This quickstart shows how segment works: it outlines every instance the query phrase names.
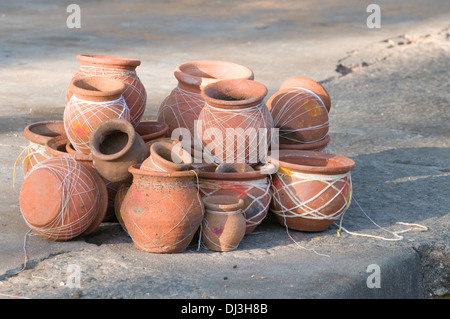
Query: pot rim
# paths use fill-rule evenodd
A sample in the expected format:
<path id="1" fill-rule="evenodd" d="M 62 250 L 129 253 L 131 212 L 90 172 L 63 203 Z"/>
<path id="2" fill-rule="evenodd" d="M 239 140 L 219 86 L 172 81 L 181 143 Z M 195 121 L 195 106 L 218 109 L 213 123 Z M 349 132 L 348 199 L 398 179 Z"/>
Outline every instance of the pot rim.
<path id="1" fill-rule="evenodd" d="M 208 77 L 204 77 L 197 75 L 191 73 L 193 72 L 189 72 L 189 66 L 197 67 L 200 70 L 206 66 L 213 69 L 226 68 L 237 72 L 229 72 L 232 74 L 226 79 L 233 79 L 237 78 L 248 79 L 254 79 L 254 75 L 253 71 L 249 68 L 245 66 L 232 62 L 219 60 L 193 60 L 191 61 L 183 62 L 175 67 L 174 72 L 175 78 L 180 82 L 186 85 L 191 86 L 196 86 L 200 87 L 204 86 L 208 84 L 224 78 L 220 78 L 212 76 Z M 235 75 L 236 73 L 240 73 L 239 75 Z"/>
<path id="2" fill-rule="evenodd" d="M 72 158 L 77 161 L 93 161 L 92 154 L 86 154 L 78 152 L 69 153 L 67 152 L 57 150 L 59 149 L 55 146 L 64 146 L 65 150 L 67 145 L 71 141 L 65 136 L 59 136 L 51 139 L 46 142 L 45 146 L 46 152 L 54 156 L 61 157 L 61 156 L 65 157 L 69 157 Z"/>
<path id="3" fill-rule="evenodd" d="M 35 122 L 30 124 L 25 127 L 23 133 L 25 137 L 26 138 L 30 141 L 34 143 L 45 145 L 46 142 L 51 139 L 58 136 L 58 135 L 52 136 L 48 135 L 44 135 L 33 131 L 34 128 L 42 126 L 55 125 L 55 127 L 59 127 L 63 129 L 60 133 L 56 133 L 60 135 L 59 136 L 66 135 L 64 127 L 64 123 L 65 122 L 56 120 L 54 121 L 45 121 Z"/>
<path id="4" fill-rule="evenodd" d="M 141 64 L 141 61 L 138 59 L 107 55 L 85 54 L 78 54 L 77 59 L 83 64 L 91 64 L 110 65 L 118 67 L 122 67 L 127 68 L 134 69 Z"/>
<path id="5" fill-rule="evenodd" d="M 244 204 L 244 200 L 235 196 L 225 195 L 212 195 L 210 196 L 202 197 L 202 201 L 205 207 L 205 209 L 210 210 L 216 211 L 231 212 L 236 211 L 243 208 Z M 214 202 L 214 200 L 218 200 L 220 202 Z"/>
<path id="6" fill-rule="evenodd" d="M 253 80 L 241 79 L 227 79 L 214 82 L 207 85 L 202 89 L 201 94 L 204 99 L 206 103 L 216 107 L 228 109 L 243 108 L 253 106 L 258 104 L 262 102 L 268 92 L 267 87 L 263 84 L 259 82 Z M 245 85 L 249 85 L 255 87 L 256 93 L 250 94 L 248 98 L 237 100 L 230 100 L 220 99 L 215 96 L 214 91 L 220 91 L 218 90 L 227 91 L 229 87 L 239 88 Z"/>
<path id="7" fill-rule="evenodd" d="M 129 172 L 134 175 L 142 175 L 156 177 L 176 178 L 180 178 L 187 177 L 194 178 L 198 175 L 198 171 L 193 169 L 184 171 L 174 171 L 168 172 L 158 171 L 146 170 L 140 169 L 142 163 L 138 163 L 138 164 L 131 165 L 128 169 Z"/>
<path id="8" fill-rule="evenodd" d="M 89 142 L 92 155 L 97 158 L 105 161 L 112 160 L 119 158 L 125 154 L 132 146 L 136 138 L 137 133 L 136 133 L 134 128 L 130 122 L 124 119 L 116 118 L 112 119 L 109 119 L 101 123 L 94 131 L 90 136 L 90 140 Z M 105 140 L 98 138 L 104 136 L 102 135 L 111 131 L 119 131 L 123 133 L 127 134 L 128 139 L 126 145 L 119 151 L 115 153 L 111 154 L 107 154 L 101 153 L 99 148 L 101 143 Z"/>
<path id="9" fill-rule="evenodd" d="M 278 159 L 272 157 L 270 152 L 268 156 L 268 162 L 273 164 L 278 167 L 288 169 L 297 172 L 309 174 L 322 174 L 327 175 L 344 174 L 349 172 L 355 168 L 355 162 L 351 159 L 344 156 L 315 151 L 295 150 L 279 150 Z M 285 159 L 290 157 L 295 158 L 305 158 L 321 160 L 326 160 L 327 164 L 330 159 L 340 164 L 338 166 L 318 166 L 298 164 L 293 163 L 286 160 Z M 283 160 L 279 159 L 283 158 Z"/>
<path id="10" fill-rule="evenodd" d="M 254 180 L 263 179 L 267 178 L 271 174 L 267 174 L 260 170 L 251 171 L 247 172 L 239 172 L 241 173 L 235 172 L 212 172 L 202 171 L 200 167 L 198 170 L 198 176 L 200 179 L 221 180 L 229 181 L 232 180 Z M 270 170 L 271 173 L 277 172 L 275 170 Z"/>
<path id="11" fill-rule="evenodd" d="M 148 120 L 150 121 L 140 121 L 136 128 L 135 129 L 138 134 L 146 141 L 152 140 L 161 137 L 159 136 L 163 136 L 168 133 L 169 128 L 168 124 L 164 122 L 158 121 L 154 121 Z M 139 126 L 140 124 L 147 125 L 160 125 L 164 128 L 162 130 L 152 133 L 144 135 L 143 135 L 138 132 Z"/>
<path id="12" fill-rule="evenodd" d="M 90 100 L 97 101 L 97 99 L 112 100 L 118 99 L 122 95 L 126 88 L 126 84 L 122 81 L 117 79 L 101 76 L 88 76 L 86 77 L 81 77 L 72 81 L 70 84 L 70 89 L 75 96 Z M 90 85 L 98 81 L 102 82 L 108 89 L 93 90 L 86 88 L 81 85 L 84 83 Z"/>

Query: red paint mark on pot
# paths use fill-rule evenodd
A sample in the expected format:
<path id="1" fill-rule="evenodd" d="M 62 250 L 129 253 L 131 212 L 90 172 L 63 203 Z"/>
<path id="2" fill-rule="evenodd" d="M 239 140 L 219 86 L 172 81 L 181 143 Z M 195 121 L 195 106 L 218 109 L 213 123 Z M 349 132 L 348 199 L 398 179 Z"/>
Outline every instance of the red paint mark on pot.
<path id="1" fill-rule="evenodd" d="M 212 231 L 216 236 L 220 236 L 223 232 L 223 228 L 219 227 L 214 227 L 212 230 Z"/>

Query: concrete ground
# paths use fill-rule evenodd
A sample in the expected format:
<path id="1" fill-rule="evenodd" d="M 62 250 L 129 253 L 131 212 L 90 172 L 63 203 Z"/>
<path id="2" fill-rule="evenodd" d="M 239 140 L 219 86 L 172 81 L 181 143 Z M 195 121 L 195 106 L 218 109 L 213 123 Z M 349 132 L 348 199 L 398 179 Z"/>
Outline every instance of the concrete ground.
<path id="1" fill-rule="evenodd" d="M 446 298 L 450 295 L 449 200 L 450 178 L 450 48 L 449 1 L 377 1 L 381 8 L 381 29 L 369 29 L 366 24 L 368 1 L 176 1 L 77 1 L 81 9 L 81 29 L 67 29 L 67 7 L 72 1 L 38 1 L 1 2 L 0 10 L 0 298 L 87 298 L 242 299 L 353 298 Z M 273 95 L 284 80 L 293 76 L 306 76 L 321 82 L 332 98 L 330 117 L 331 151 L 354 159 L 356 167 L 352 174 L 354 199 L 343 219 L 341 237 L 335 224 L 321 233 L 306 233 L 285 229 L 270 216 L 232 252 L 218 253 L 197 246 L 196 237 L 185 252 L 177 254 L 149 254 L 138 250 L 117 222 L 105 223 L 92 235 L 61 243 L 51 242 L 31 233 L 22 218 L 18 199 L 23 176 L 19 168 L 14 176 L 14 164 L 28 142 L 23 135 L 23 128 L 32 122 L 62 119 L 67 84 L 80 65 L 75 56 L 82 53 L 105 54 L 140 58 L 143 64 L 136 71 L 147 89 L 148 102 L 144 119 L 153 119 L 161 102 L 176 84 L 172 69 L 179 63 L 197 59 L 229 60 L 252 68 L 256 80 L 264 83 Z M 80 285 L 73 285 L 73 269 L 79 269 Z"/>

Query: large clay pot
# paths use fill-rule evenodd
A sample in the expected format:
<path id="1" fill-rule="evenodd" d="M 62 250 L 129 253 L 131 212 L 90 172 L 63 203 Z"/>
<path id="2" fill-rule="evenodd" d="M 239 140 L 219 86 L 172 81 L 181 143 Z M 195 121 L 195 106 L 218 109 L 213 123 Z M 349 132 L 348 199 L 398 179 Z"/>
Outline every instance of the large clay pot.
<path id="1" fill-rule="evenodd" d="M 34 166 L 40 162 L 51 157 L 45 150 L 45 145 L 47 141 L 54 137 L 66 135 L 63 121 L 43 121 L 34 123 L 33 123 L 25 127 L 24 132 L 23 131 L 25 137 L 29 142 L 29 144 L 24 151 L 24 156 L 22 164 L 25 176 L 32 168 Z"/>
<path id="2" fill-rule="evenodd" d="M 202 141 L 204 157 L 208 161 L 218 163 L 245 163 L 256 164 L 261 161 L 261 155 L 265 156 L 270 145 L 273 122 L 269 111 L 263 100 L 267 93 L 267 88 L 261 83 L 251 80 L 222 80 L 208 85 L 203 89 L 202 94 L 205 100 L 205 104 L 199 116 L 197 127 L 198 139 Z"/>
<path id="3" fill-rule="evenodd" d="M 89 154 L 90 152 L 89 138 L 92 133 L 100 124 L 109 119 L 119 118 L 127 120 L 130 120 L 130 113 L 122 94 L 125 89 L 125 85 L 122 81 L 104 77 L 91 77 L 89 78 L 80 78 L 73 81 L 70 86 L 74 93 L 72 97 L 69 101 L 64 111 L 64 123 L 66 134 L 74 148 L 79 152 Z"/>
<path id="4" fill-rule="evenodd" d="M 215 195 L 202 198 L 205 208 L 205 215 L 202 224 L 202 232 L 201 237 L 203 242 L 208 249 L 215 251 L 225 252 L 235 250 L 244 237 L 245 235 L 246 221 L 242 213 L 243 200 L 232 196 L 225 196 Z"/>
<path id="5" fill-rule="evenodd" d="M 178 144 L 164 141 L 160 141 L 153 143 L 150 147 L 150 156 L 142 162 L 141 169 L 143 170 L 158 171 L 162 172 L 179 171 L 185 171 L 190 169 L 190 165 L 192 162 L 192 158 L 189 152 L 188 152 L 179 146 L 182 144 Z"/>
<path id="6" fill-rule="evenodd" d="M 103 220 L 107 206 L 107 193 L 105 185 L 95 170 L 87 167 L 68 157 L 49 158 L 35 166 L 26 177 L 22 186 L 19 199 L 22 215 L 26 222 L 33 231 L 44 238 L 55 241 L 64 241 L 72 239 L 80 235 L 85 235 L 95 231 Z"/>
<path id="7" fill-rule="evenodd" d="M 125 225 L 122 218 L 121 210 L 123 202 L 124 199 L 127 193 L 130 186 L 130 184 L 125 183 L 120 186 L 116 193 L 114 201 L 114 210 L 116 218 L 119 223 L 125 232 L 127 232 Z"/>
<path id="8" fill-rule="evenodd" d="M 291 150 L 279 150 L 279 158 L 268 156 L 268 161 L 278 167 L 277 173 L 273 175 L 273 180 L 272 184 L 273 194 L 270 208 L 280 224 L 289 228 L 301 231 L 323 231 L 343 215 L 350 205 L 352 192 L 351 171 L 355 166 L 354 160 L 342 156 L 320 152 Z"/>
<path id="9" fill-rule="evenodd" d="M 77 58 L 81 63 L 80 68 L 74 76 L 71 82 L 82 77 L 99 77 L 97 76 L 107 77 L 120 80 L 124 82 L 126 87 L 123 93 L 124 98 L 130 110 L 130 122 L 136 127 L 139 123 L 144 113 L 146 107 L 147 95 L 146 90 L 136 72 L 136 68 L 141 64 L 140 60 L 136 59 L 103 55 L 78 55 Z M 69 84 L 66 94 L 66 104 L 68 103 L 74 92 Z"/>
<path id="10" fill-rule="evenodd" d="M 48 154 L 52 157 L 65 157 L 73 159 L 83 165 L 91 169 L 95 169 L 93 163 L 93 158 L 92 154 L 86 154 L 78 152 L 74 150 L 68 138 L 63 136 L 53 138 L 47 142 L 45 147 Z M 114 202 L 115 194 L 122 183 L 114 183 L 104 178 L 102 179 L 106 186 L 108 195 L 108 208 L 105 215 L 103 221 L 107 221 L 114 217 L 115 214 L 114 209 Z M 97 170 L 95 174 L 98 174 Z"/>
<path id="11" fill-rule="evenodd" d="M 100 124 L 90 136 L 90 145 L 93 158 L 93 165 L 100 175 L 111 182 L 120 183 L 131 182 L 132 176 L 127 169 L 132 165 L 141 163 L 149 156 L 149 152 L 144 141 L 141 136 L 137 134 L 133 126 L 129 121 L 122 119 L 110 119 Z"/>
<path id="12" fill-rule="evenodd" d="M 199 60 L 197 61 L 191 61 L 183 63 L 177 66 L 174 71 L 174 75 L 178 82 L 176 87 L 162 102 L 158 111 L 157 120 L 167 123 L 169 127 L 169 136 L 176 128 L 188 128 L 192 144 L 194 136 L 194 122 L 198 117 L 204 105 L 204 100 L 201 94 L 201 90 L 208 84 L 223 79 L 254 79 L 253 71 L 244 66 L 226 61 L 206 60 Z M 176 139 L 182 140 L 183 136 L 175 136 Z"/>
<path id="13" fill-rule="evenodd" d="M 167 124 L 163 122 L 155 121 L 142 121 L 136 126 L 135 130 L 142 138 L 146 143 L 160 138 L 168 137 L 168 130 L 169 128 Z"/>
<path id="14" fill-rule="evenodd" d="M 267 215 L 271 199 L 270 176 L 260 170 L 250 169 L 233 170 L 229 167 L 221 170 L 221 167 L 207 166 L 205 165 L 198 170 L 200 192 L 202 197 L 217 196 L 231 196 L 235 198 L 242 199 L 243 203 L 242 210 L 243 215 L 246 221 L 246 227 L 245 234 L 250 234 L 258 227 Z"/>
<path id="15" fill-rule="evenodd" d="M 303 77 L 293 77 L 286 80 L 281 84 L 280 89 L 281 90 L 292 88 L 301 88 L 309 90 L 313 92 L 318 95 L 323 102 L 328 112 L 330 112 L 331 106 L 331 100 L 329 95 L 326 89 L 319 83 L 309 78 Z"/>
<path id="16" fill-rule="evenodd" d="M 279 144 L 306 144 L 315 143 L 325 138 L 329 130 L 329 120 L 328 111 L 325 105 L 318 95 L 311 91 L 303 88 L 286 88 L 277 92 L 271 96 L 267 102 L 267 106 L 271 113 L 274 122 L 274 126 L 279 129 Z"/>
<path id="17" fill-rule="evenodd" d="M 159 253 L 177 253 L 185 250 L 193 238 L 200 225 L 203 218 L 203 206 L 198 191 L 198 186 L 196 182 L 196 176 L 195 171 L 159 172 L 140 169 L 140 164 L 128 168 L 133 175 L 133 182 L 127 192 L 120 209 L 122 220 L 127 231 L 137 248 L 146 252 Z"/>

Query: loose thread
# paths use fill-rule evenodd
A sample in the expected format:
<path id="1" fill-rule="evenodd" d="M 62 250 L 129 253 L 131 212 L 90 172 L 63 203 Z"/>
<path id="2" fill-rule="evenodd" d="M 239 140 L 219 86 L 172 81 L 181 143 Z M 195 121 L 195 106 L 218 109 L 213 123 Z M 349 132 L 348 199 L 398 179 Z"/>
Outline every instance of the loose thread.
<path id="1" fill-rule="evenodd" d="M 384 240 L 387 241 L 398 241 L 403 239 L 405 237 L 398 235 L 412 230 L 428 231 L 428 227 L 419 224 L 411 223 L 400 222 L 396 222 L 396 224 L 410 226 L 414 226 L 408 229 L 395 232 L 389 230 L 379 225 L 366 213 L 357 200 L 354 197 L 353 200 L 361 211 L 374 225 L 380 229 L 392 234 L 395 238 L 388 238 L 381 236 L 374 235 L 368 234 L 363 234 L 349 231 L 342 226 L 343 215 L 338 225 L 335 223 L 333 224 L 338 227 L 337 234 L 338 237 L 342 237 L 341 234 L 341 230 L 342 230 L 351 235 L 356 236 L 366 237 Z"/>

